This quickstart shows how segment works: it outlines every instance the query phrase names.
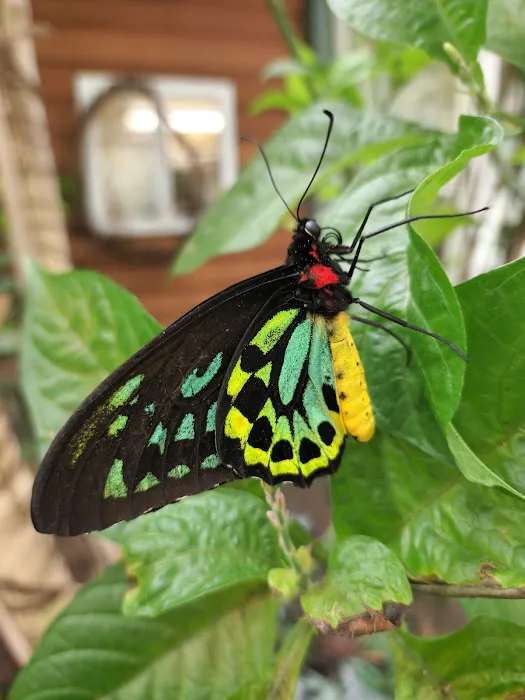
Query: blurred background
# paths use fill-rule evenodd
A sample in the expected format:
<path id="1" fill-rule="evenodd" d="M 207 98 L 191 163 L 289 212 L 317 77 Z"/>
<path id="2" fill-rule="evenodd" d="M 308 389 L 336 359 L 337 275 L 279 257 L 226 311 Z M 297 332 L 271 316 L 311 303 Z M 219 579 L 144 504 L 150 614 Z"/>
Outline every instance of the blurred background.
<path id="1" fill-rule="evenodd" d="M 85 537 L 65 542 L 36 534 L 29 521 L 29 500 L 36 461 L 27 411 L 20 394 L 17 371 L 26 264 L 33 258 L 49 271 L 60 272 L 76 267 L 99 270 L 138 296 L 148 311 L 166 326 L 204 299 L 231 284 L 282 263 L 288 240 L 284 231 L 278 231 L 258 250 L 218 257 L 189 276 L 172 278 L 169 271 L 180 247 L 210 203 L 234 183 L 242 167 L 258 154 L 253 144 L 239 139 L 244 134 L 264 142 L 290 115 L 306 107 L 312 98 L 304 94 L 304 76 L 289 67 L 292 34 L 307 41 L 324 65 L 336 66 L 339 73 L 325 79 L 326 97 L 337 97 L 445 131 L 455 131 L 458 116 L 479 108 L 444 65 L 430 60 L 422 51 L 362 39 L 333 16 L 321 0 L 152 0 L 0 0 L 0 173 L 2 250 L 0 273 L 0 697 L 29 656 L 43 629 L 79 586 L 116 557 L 109 544 Z M 480 158 L 452 187 L 456 208 L 492 205 L 474 240 L 468 226 L 428 233 L 455 283 L 523 254 L 524 240 L 522 181 L 524 149 L 516 140 L 506 163 Z M 338 683 L 359 685 L 355 665 L 338 667 L 339 660 L 357 656 L 372 662 L 367 673 L 384 659 L 381 648 L 363 648 L 348 640 L 328 639 L 313 653 L 310 697 L 317 697 L 315 687 L 340 667 Z M 524 94 L 522 72 L 494 54 L 482 52 L 481 59 L 489 95 L 510 113 L 523 114 Z M 289 502 L 319 534 L 328 524 L 326 484 L 319 483 L 307 493 L 289 493 Z M 429 633 L 454 627 L 454 611 L 447 617 L 442 606 L 434 619 L 427 608 Z M 384 673 L 371 681 L 359 697 L 381 697 L 382 684 L 389 682 Z M 342 697 L 336 686 L 326 685 L 323 697 Z"/>

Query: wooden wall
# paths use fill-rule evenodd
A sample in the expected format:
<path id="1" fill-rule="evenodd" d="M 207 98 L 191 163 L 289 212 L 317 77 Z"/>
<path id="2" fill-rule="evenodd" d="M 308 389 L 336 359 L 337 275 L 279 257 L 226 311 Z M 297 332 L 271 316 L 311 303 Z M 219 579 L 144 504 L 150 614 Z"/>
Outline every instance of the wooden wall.
<path id="1" fill-rule="evenodd" d="M 265 65 L 274 58 L 286 55 L 286 50 L 263 0 L 32 0 L 35 21 L 47 31 L 36 39 L 42 87 L 58 169 L 63 174 L 78 173 L 78 122 L 73 99 L 73 79 L 76 73 L 87 70 L 111 71 L 124 75 L 164 74 L 226 77 L 234 81 L 237 87 L 239 132 L 264 140 L 279 126 L 283 118 L 278 112 L 249 118 L 247 109 L 251 100 L 264 89 L 260 74 Z M 165 241 L 154 261 L 139 263 L 89 237 L 77 235 L 72 231 L 72 246 L 76 265 L 97 269 L 109 275 L 138 295 L 146 306 L 162 323 L 167 324 L 207 296 L 245 277 L 281 263 L 287 243 L 286 235 L 279 234 L 256 252 L 226 256 L 210 263 L 190 277 L 169 282 L 167 270 L 174 242 Z M 287 0 L 288 11 L 298 31 L 302 31 L 304 0 Z M 253 146 L 240 145 L 241 163 L 253 156 Z"/>

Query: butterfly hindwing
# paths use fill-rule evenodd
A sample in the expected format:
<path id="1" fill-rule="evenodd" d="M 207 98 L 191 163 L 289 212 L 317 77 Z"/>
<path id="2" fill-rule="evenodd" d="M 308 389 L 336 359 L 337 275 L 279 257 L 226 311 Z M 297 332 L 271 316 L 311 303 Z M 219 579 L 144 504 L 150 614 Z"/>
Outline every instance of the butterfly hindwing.
<path id="1" fill-rule="evenodd" d="M 183 496 L 209 489 L 220 483 L 238 478 L 234 471 L 221 463 L 216 450 L 215 427 L 219 393 L 228 367 L 247 328 L 270 299 L 283 294 L 288 297 L 295 277 L 282 267 L 233 286 L 211 298 L 168 328 L 115 371 L 84 401 L 56 437 L 40 468 L 33 492 L 32 515 L 37 530 L 59 534 L 74 534 L 107 527 L 120 520 L 133 518 L 147 510 L 158 508 Z"/>
<path id="2" fill-rule="evenodd" d="M 219 457 L 245 476 L 258 475 L 270 484 L 288 480 L 304 487 L 321 474 L 334 472 L 339 463 L 346 433 L 341 416 L 337 397 L 327 320 L 302 308 L 288 305 L 275 309 L 262 310 L 246 334 L 229 367 L 219 399 L 218 409 L 217 436 Z"/>

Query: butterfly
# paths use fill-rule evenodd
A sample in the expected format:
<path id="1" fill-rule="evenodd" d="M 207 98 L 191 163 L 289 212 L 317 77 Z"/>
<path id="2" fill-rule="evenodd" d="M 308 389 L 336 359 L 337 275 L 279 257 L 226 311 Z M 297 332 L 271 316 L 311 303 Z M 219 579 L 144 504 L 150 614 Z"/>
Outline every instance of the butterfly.
<path id="1" fill-rule="evenodd" d="M 376 424 L 361 359 L 350 331 L 350 318 L 385 330 L 409 348 L 398 335 L 378 322 L 348 313 L 356 305 L 389 321 L 426 334 L 442 342 L 464 358 L 463 352 L 444 338 L 410 324 L 353 296 L 348 286 L 357 267 L 363 244 L 371 237 L 420 218 L 440 218 L 444 215 L 414 216 L 364 235 L 363 231 L 374 207 L 388 199 L 371 205 L 350 246 L 344 246 L 338 230 L 325 234 L 314 219 L 300 217 L 300 207 L 321 165 L 335 118 L 325 111 L 330 121 L 321 157 L 295 213 L 287 206 L 274 181 L 263 148 L 259 146 L 275 190 L 296 222 L 284 265 L 239 283 L 210 298 L 176 321 L 109 375 L 77 409 L 56 436 L 42 462 L 34 484 L 31 509 L 34 526 L 40 532 L 70 536 L 101 529 L 226 482 L 254 476 L 271 485 L 286 481 L 305 488 L 316 478 L 337 471 L 347 436 L 364 443 L 372 438 Z"/>

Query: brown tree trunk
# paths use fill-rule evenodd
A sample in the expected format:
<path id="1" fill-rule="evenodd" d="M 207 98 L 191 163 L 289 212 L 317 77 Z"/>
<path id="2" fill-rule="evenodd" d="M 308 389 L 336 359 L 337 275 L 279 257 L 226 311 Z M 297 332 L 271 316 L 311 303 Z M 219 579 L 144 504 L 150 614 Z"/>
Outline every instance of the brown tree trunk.
<path id="1" fill-rule="evenodd" d="M 30 257 L 52 272 L 70 269 L 71 263 L 64 211 L 50 140 L 45 109 L 40 92 L 40 84 L 33 39 L 34 30 L 30 0 L 0 0 L 0 167 L 10 249 L 18 279 L 23 280 L 26 263 Z"/>

